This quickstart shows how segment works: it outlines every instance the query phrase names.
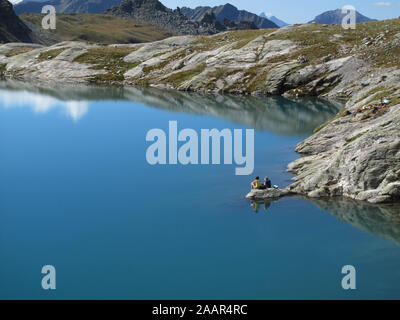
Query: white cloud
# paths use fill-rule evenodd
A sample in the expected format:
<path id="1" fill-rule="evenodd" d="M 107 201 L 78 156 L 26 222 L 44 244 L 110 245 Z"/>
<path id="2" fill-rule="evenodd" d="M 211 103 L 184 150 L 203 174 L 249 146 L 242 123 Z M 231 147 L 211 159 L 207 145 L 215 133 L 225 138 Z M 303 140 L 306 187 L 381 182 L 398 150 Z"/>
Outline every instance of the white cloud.
<path id="1" fill-rule="evenodd" d="M 23 1 L 24 0 L 9 0 L 9 2 L 10 2 L 14 5 L 19 3 Z"/>
<path id="2" fill-rule="evenodd" d="M 376 2 L 375 5 L 378 6 L 391 6 L 392 3 L 390 2 Z"/>
<path id="3" fill-rule="evenodd" d="M 59 108 L 63 110 L 63 113 L 75 121 L 80 120 L 87 112 L 89 108 L 89 103 L 86 101 L 64 101 L 56 99 L 51 97 L 38 94 L 32 93 L 25 91 L 20 92 L 17 94 L 7 90 L 0 90 L 0 106 L 3 106 L 5 108 L 24 107 L 28 107 L 32 109 L 35 113 L 46 113 L 55 108 Z"/>
<path id="4" fill-rule="evenodd" d="M 66 110 L 67 115 L 71 117 L 74 121 L 77 121 L 83 117 L 87 112 L 89 108 L 89 104 L 87 102 L 83 101 L 70 101 L 65 103 L 64 109 Z"/>

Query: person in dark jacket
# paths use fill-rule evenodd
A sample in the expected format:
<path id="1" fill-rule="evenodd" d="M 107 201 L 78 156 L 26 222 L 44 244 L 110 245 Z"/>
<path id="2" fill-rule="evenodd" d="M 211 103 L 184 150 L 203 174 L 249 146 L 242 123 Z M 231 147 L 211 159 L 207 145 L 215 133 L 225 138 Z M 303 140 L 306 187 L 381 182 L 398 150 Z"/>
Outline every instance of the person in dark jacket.
<path id="1" fill-rule="evenodd" d="M 267 177 L 265 177 L 264 185 L 266 189 L 268 189 L 272 188 L 272 184 L 270 179 Z"/>

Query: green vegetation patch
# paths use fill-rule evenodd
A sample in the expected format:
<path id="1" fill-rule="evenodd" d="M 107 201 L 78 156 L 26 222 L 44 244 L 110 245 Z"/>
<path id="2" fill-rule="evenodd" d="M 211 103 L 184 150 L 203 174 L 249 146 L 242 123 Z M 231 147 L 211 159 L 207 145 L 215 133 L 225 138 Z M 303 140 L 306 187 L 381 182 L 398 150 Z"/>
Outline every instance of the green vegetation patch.
<path id="1" fill-rule="evenodd" d="M 134 63 L 126 62 L 122 59 L 137 49 L 126 47 L 115 47 L 103 46 L 101 47 L 88 49 L 88 51 L 75 59 L 74 62 L 82 63 L 86 64 L 90 64 L 93 66 L 91 68 L 95 70 L 104 70 L 108 72 L 104 74 L 99 74 L 93 77 L 94 82 L 99 82 L 124 81 L 124 73 L 140 64 L 140 62 Z"/>
<path id="2" fill-rule="evenodd" d="M 186 57 L 188 54 L 186 50 L 182 50 L 170 56 L 166 59 L 157 64 L 151 66 L 147 66 L 143 67 L 143 71 L 146 75 L 154 71 L 163 71 L 163 70 L 166 66 L 172 62 L 176 62 Z M 164 53 L 157 54 L 152 57 L 152 58 L 166 54 L 166 52 L 162 52 Z"/>
<path id="3" fill-rule="evenodd" d="M 400 68 L 400 43 L 393 38 L 398 36 L 400 30 L 400 19 L 391 19 L 393 20 L 375 21 L 357 24 L 356 30 L 343 30 L 340 25 L 335 25 L 323 26 L 318 24 L 314 24 L 299 26 L 291 31 L 274 35 L 269 37 L 271 39 L 290 40 L 296 42 L 300 47 L 300 49 L 281 57 L 273 57 L 268 62 L 279 62 L 283 59 L 288 60 L 292 60 L 300 55 L 304 55 L 308 61 L 305 65 L 321 63 L 321 58 L 325 57 L 329 55 L 331 59 L 340 58 L 350 55 L 360 55 L 362 59 L 369 62 L 376 67 L 395 67 Z"/>
<path id="4" fill-rule="evenodd" d="M 200 74 L 204 71 L 206 67 L 205 63 L 199 65 L 192 69 L 179 72 L 176 73 L 171 75 L 163 80 L 164 83 L 168 83 L 173 85 L 174 87 L 178 87 L 184 82 Z"/>
<path id="5" fill-rule="evenodd" d="M 230 69 L 216 68 L 215 70 L 209 73 L 208 74 L 208 78 L 211 80 L 205 85 L 205 89 L 209 90 L 213 90 L 216 88 L 216 84 L 218 80 L 222 80 L 225 84 L 226 87 L 227 83 L 226 78 L 227 78 L 238 73 L 242 71 L 241 69 L 234 69 L 236 68 Z M 226 93 L 234 91 L 237 89 L 238 85 L 237 83 L 233 83 L 233 84 L 229 86 L 224 88 L 222 91 Z"/>
<path id="6" fill-rule="evenodd" d="M 390 105 L 393 106 L 399 104 L 400 104 L 400 94 L 396 95 L 398 96 L 393 96 L 391 97 L 391 101 Z"/>
<path id="7" fill-rule="evenodd" d="M 166 67 L 171 61 L 167 60 L 165 60 L 157 64 L 149 66 L 144 66 L 142 70 L 145 74 L 148 74 L 152 72 L 157 70 L 160 71 Z"/>
<path id="8" fill-rule="evenodd" d="M 34 49 L 35 48 L 21 47 L 19 48 L 15 48 L 11 50 L 4 56 L 9 57 L 10 57 L 25 53 L 30 51 Z"/>
<path id="9" fill-rule="evenodd" d="M 233 49 L 235 50 L 240 49 L 244 47 L 252 41 L 263 35 L 265 35 L 272 32 L 270 28 L 266 33 L 265 29 L 261 30 L 240 30 L 235 33 L 235 41 L 237 41 L 237 43 Z"/>
<path id="10" fill-rule="evenodd" d="M 168 59 L 166 60 L 160 62 L 160 63 L 153 65 L 148 66 L 144 66 L 142 70 L 146 75 L 151 73 L 157 71 L 161 72 L 167 65 L 171 63 L 172 60 Z"/>
<path id="11" fill-rule="evenodd" d="M 0 73 L 6 72 L 6 64 L 2 63 L 4 64 L 0 64 Z"/>
<path id="12" fill-rule="evenodd" d="M 360 102 L 368 97 L 369 97 L 381 91 L 385 90 L 385 87 L 381 86 L 377 86 L 379 87 L 376 87 L 370 90 L 361 98 L 355 101 L 354 104 L 360 103 Z"/>
<path id="13" fill-rule="evenodd" d="M 370 97 L 365 103 L 365 105 L 368 105 L 374 102 L 378 102 L 382 99 L 387 99 L 391 100 L 391 102 L 392 106 L 394 101 L 395 100 L 391 99 L 394 94 L 396 90 L 396 88 L 377 87 L 368 92 L 365 96 L 366 97 Z"/>
<path id="14" fill-rule="evenodd" d="M 64 48 L 54 49 L 43 52 L 41 52 L 38 58 L 39 61 L 42 61 L 51 60 L 58 56 L 61 53 L 67 49 L 70 49 L 66 47 Z"/>
<path id="15" fill-rule="evenodd" d="M 290 40 L 298 44 L 299 48 L 292 52 L 285 55 L 272 57 L 267 61 L 270 63 L 276 63 L 286 61 L 286 62 L 296 60 L 299 56 L 303 56 L 307 59 L 307 63 L 303 63 L 303 67 L 312 64 L 314 65 L 322 63 L 322 58 L 330 55 L 333 59 L 337 55 L 340 48 L 340 44 L 330 40 L 337 28 L 334 26 L 330 28 L 326 27 L 325 30 L 318 30 L 322 28 L 320 25 L 312 26 L 307 28 L 301 29 L 291 32 L 274 36 L 270 39 Z"/>
<path id="16" fill-rule="evenodd" d="M 369 39 L 370 44 L 361 51 L 363 59 L 370 62 L 377 67 L 384 68 L 395 67 L 400 68 L 400 43 L 394 39 L 400 32 L 400 19 L 390 19 L 392 20 L 376 21 L 370 22 L 357 25 L 357 39 L 360 44 L 361 40 L 367 38 Z"/>
<path id="17" fill-rule="evenodd" d="M 314 131 L 314 133 L 316 133 L 323 129 L 325 127 L 332 122 L 338 119 L 348 115 L 347 113 L 347 109 L 346 108 L 342 108 L 337 115 L 331 119 L 317 127 Z"/>
<path id="18" fill-rule="evenodd" d="M 365 133 L 360 133 L 354 136 L 349 139 L 346 139 L 346 143 L 343 145 L 345 146 L 355 141 L 361 137 L 366 133 L 364 132 Z"/>
<path id="19" fill-rule="evenodd" d="M 265 84 L 266 78 L 270 70 L 268 70 L 263 67 L 257 68 L 257 66 L 255 67 L 249 68 L 245 73 L 244 78 L 249 77 L 249 81 L 250 83 L 246 90 L 246 92 L 250 93 L 258 90 L 262 88 Z M 261 72 L 258 70 L 262 70 Z"/>
<path id="20" fill-rule="evenodd" d="M 198 41 L 194 44 L 194 48 L 199 51 L 209 51 L 214 50 L 222 46 L 232 43 L 237 42 L 234 49 L 239 49 L 243 47 L 260 36 L 263 35 L 267 35 L 276 29 L 261 29 L 259 30 L 244 30 L 232 31 L 225 33 L 218 34 L 213 36 L 204 36 L 200 37 Z"/>
<path id="21" fill-rule="evenodd" d="M 224 69 L 220 68 L 216 68 L 216 69 L 208 74 L 209 77 L 212 78 L 213 78 L 217 80 L 225 76 L 225 72 L 226 73 Z"/>

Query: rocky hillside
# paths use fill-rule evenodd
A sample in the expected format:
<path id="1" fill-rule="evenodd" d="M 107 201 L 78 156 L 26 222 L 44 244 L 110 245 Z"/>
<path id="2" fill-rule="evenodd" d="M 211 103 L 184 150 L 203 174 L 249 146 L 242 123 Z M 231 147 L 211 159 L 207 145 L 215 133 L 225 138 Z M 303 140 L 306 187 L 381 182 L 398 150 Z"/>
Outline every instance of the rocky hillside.
<path id="1" fill-rule="evenodd" d="M 193 20 L 184 15 L 180 9 L 172 10 L 163 5 L 160 1 L 156 0 L 49 0 L 44 2 L 26 1 L 16 4 L 15 9 L 17 14 L 36 14 L 41 13 L 43 5 L 51 5 L 55 7 L 58 14 L 62 13 L 66 14 L 87 13 L 97 14 L 106 12 L 115 16 L 122 18 L 132 18 L 142 24 L 149 24 L 157 28 L 173 34 L 180 34 L 184 35 L 189 34 L 197 35 L 201 34 L 208 35 L 230 30 L 258 29 L 258 25 L 268 28 L 277 27 L 276 25 L 267 20 L 251 14 L 244 15 L 235 8 L 237 13 L 234 19 L 223 19 L 220 21 L 211 11 L 204 13 L 200 19 Z M 73 30 L 78 28 L 82 25 L 78 24 L 72 26 Z M 85 37 L 85 31 L 81 32 Z M 132 22 L 133 27 L 136 22 Z M 80 39 L 86 39 L 82 36 Z"/>
<path id="2" fill-rule="evenodd" d="M 245 21 L 254 23 L 258 28 L 262 29 L 275 28 L 279 27 L 274 23 L 265 17 L 261 17 L 257 15 L 244 10 L 239 10 L 234 6 L 228 3 L 224 5 L 213 7 L 204 6 L 193 9 L 185 7 L 180 8 L 181 13 L 188 17 L 190 19 L 198 21 L 202 20 L 205 14 L 213 13 L 218 21 L 222 22 L 226 19 L 237 23 Z"/>
<path id="3" fill-rule="evenodd" d="M 348 14 L 343 14 L 341 9 L 335 9 L 337 10 L 328 11 L 321 14 L 315 17 L 311 22 L 314 22 L 320 24 L 326 24 L 341 25 L 343 18 Z M 361 23 L 365 22 L 374 21 L 376 21 L 363 15 L 357 11 L 356 12 L 356 23 Z"/>
<path id="4" fill-rule="evenodd" d="M 156 26 L 163 29 L 168 30 L 176 34 L 185 35 L 210 35 L 229 30 L 248 29 L 256 29 L 257 27 L 251 22 L 246 23 L 242 22 L 237 23 L 231 20 L 226 20 L 222 23 L 217 20 L 215 15 L 212 13 L 205 14 L 199 21 L 192 20 L 183 14 L 179 8 L 172 10 L 166 7 L 160 2 L 157 0 L 124 0 L 121 4 L 108 10 L 107 13 L 124 18 L 133 18 Z"/>
<path id="5" fill-rule="evenodd" d="M 12 4 L 6 0 L 0 0 L 0 42 L 6 43 L 7 42 L 19 42 L 19 41 L 31 43 L 39 40 L 37 36 L 22 22 L 14 12 Z"/>
<path id="6" fill-rule="evenodd" d="M 296 174 L 295 182 L 289 187 L 294 192 L 312 197 L 344 195 L 359 200 L 366 200 L 374 203 L 400 201 L 400 19 L 359 24 L 356 30 L 344 30 L 339 26 L 323 26 L 316 24 L 295 25 L 275 30 L 254 30 L 227 32 L 212 36 L 187 36 L 173 37 L 153 43 L 103 46 L 78 42 L 65 42 L 49 47 L 33 47 L 11 44 L 0 46 L 0 66 L 3 76 L 32 80 L 71 82 L 88 82 L 122 84 L 129 86 L 149 86 L 189 91 L 264 95 L 313 96 L 341 99 L 347 102 L 345 108 L 296 148 L 302 157 L 289 166 L 289 170 Z M 381 107 L 381 99 L 390 101 Z"/>

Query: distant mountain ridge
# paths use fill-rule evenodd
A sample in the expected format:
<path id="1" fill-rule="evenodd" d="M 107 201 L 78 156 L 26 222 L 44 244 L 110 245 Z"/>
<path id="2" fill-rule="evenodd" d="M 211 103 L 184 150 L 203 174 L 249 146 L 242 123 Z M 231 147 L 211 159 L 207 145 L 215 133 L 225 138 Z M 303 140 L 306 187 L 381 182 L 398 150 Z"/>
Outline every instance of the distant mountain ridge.
<path id="1" fill-rule="evenodd" d="M 14 6 L 15 11 L 17 14 L 32 13 L 41 13 L 42 7 L 46 5 L 51 5 L 55 7 L 57 13 L 104 13 L 108 9 L 116 5 L 120 4 L 122 0 L 50 0 L 46 1 L 24 1 L 19 3 Z"/>
<path id="2" fill-rule="evenodd" d="M 262 12 L 259 16 L 263 18 L 267 18 L 269 20 L 275 23 L 277 26 L 281 28 L 290 25 L 284 21 L 279 19 L 275 16 L 271 15 L 267 15 L 266 13 Z"/>
<path id="3" fill-rule="evenodd" d="M 227 20 L 226 19 L 222 22 L 218 21 L 215 14 L 211 12 L 205 13 L 200 20 L 193 20 L 183 14 L 182 9 L 178 8 L 174 10 L 165 7 L 162 3 L 157 0 L 124 0 L 121 4 L 113 7 L 106 12 L 123 18 L 131 17 L 140 21 L 147 22 L 157 26 L 158 27 L 175 33 L 184 35 L 215 34 L 223 31 L 243 29 L 257 29 L 253 22 L 244 21 L 237 23 L 235 21 Z"/>
<path id="4" fill-rule="evenodd" d="M 205 12 L 197 19 L 192 19 L 183 14 L 182 10 L 178 8 L 174 10 L 170 9 L 165 6 L 158 0 L 61 0 L 31 1 L 27 0 L 15 5 L 15 10 L 17 14 L 40 13 L 44 5 L 51 5 L 55 7 L 57 13 L 92 13 L 96 14 L 106 12 L 113 15 L 124 18 L 130 17 L 142 22 L 149 23 L 160 28 L 176 34 L 213 34 L 224 31 L 244 29 L 258 29 L 259 24 L 262 28 L 269 27 L 278 27 L 268 20 L 246 12 L 247 11 L 239 11 L 233 6 L 228 6 L 224 10 L 220 10 L 225 17 L 230 16 L 227 11 L 233 13 L 234 19 L 225 18 L 220 20 L 212 11 Z M 237 18 L 238 14 L 241 16 L 251 15 L 245 19 Z"/>
<path id="5" fill-rule="evenodd" d="M 343 19 L 347 14 L 343 14 L 341 9 L 337 9 L 335 10 L 327 11 L 315 17 L 314 20 L 313 20 L 309 22 L 314 22 L 320 24 L 340 25 L 341 24 Z M 372 21 L 376 21 L 377 20 L 369 18 L 356 11 L 356 23 L 359 23 Z"/>
<path id="6" fill-rule="evenodd" d="M 279 26 L 265 17 L 261 17 L 253 13 L 244 10 L 240 10 L 231 4 L 227 3 L 227 4 L 219 6 L 213 7 L 205 6 L 201 6 L 194 9 L 189 8 L 185 7 L 180 8 L 181 13 L 188 17 L 188 18 L 196 21 L 200 21 L 206 13 L 213 13 L 216 17 L 217 21 L 222 22 L 226 19 L 233 21 L 237 23 L 245 21 L 252 22 L 259 28 L 261 29 L 276 28 Z"/>

